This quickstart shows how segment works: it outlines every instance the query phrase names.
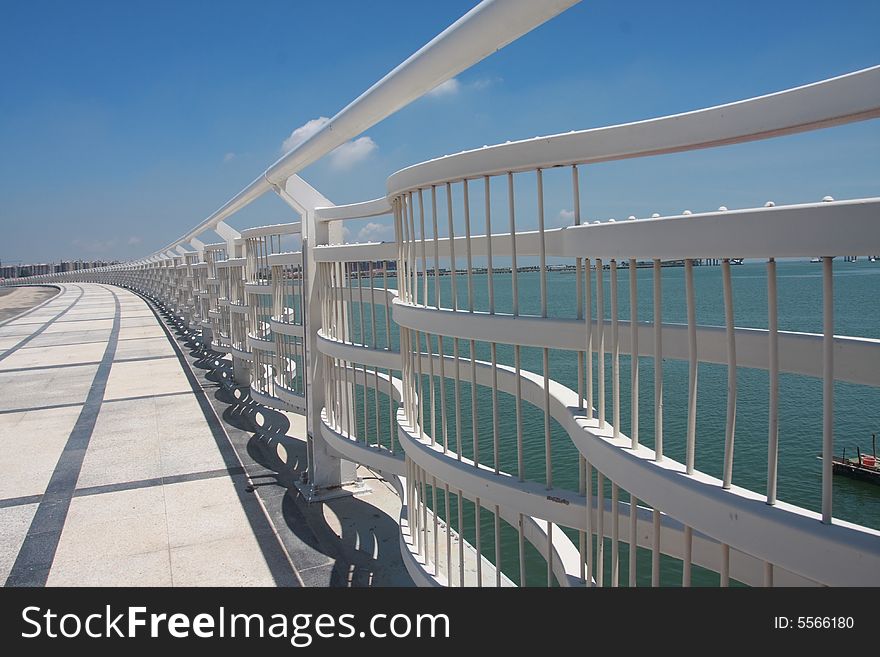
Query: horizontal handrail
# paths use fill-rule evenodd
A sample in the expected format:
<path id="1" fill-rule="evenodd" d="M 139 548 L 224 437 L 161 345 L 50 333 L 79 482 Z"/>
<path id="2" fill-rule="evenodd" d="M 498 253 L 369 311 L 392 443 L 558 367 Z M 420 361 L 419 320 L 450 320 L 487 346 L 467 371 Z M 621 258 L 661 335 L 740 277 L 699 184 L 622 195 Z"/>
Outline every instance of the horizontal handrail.
<path id="1" fill-rule="evenodd" d="M 367 201 L 345 205 L 317 208 L 315 214 L 316 220 L 321 221 L 360 219 L 374 217 L 391 213 L 392 209 L 387 197 L 382 197 Z"/>
<path id="2" fill-rule="evenodd" d="M 572 164 L 594 163 L 686 151 L 746 142 L 812 130 L 873 118 L 880 116 L 880 65 L 822 81 L 762 96 L 699 110 L 636 122 L 553 135 L 506 143 L 445 156 L 407 167 L 391 175 L 387 182 L 387 193 L 390 198 L 406 191 L 457 180 Z"/>

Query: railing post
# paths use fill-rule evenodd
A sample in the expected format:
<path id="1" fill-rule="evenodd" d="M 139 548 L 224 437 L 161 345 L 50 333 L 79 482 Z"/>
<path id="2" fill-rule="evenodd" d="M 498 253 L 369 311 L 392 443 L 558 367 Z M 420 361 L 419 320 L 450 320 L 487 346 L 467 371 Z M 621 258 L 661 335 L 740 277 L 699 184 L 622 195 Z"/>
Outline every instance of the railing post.
<path id="1" fill-rule="evenodd" d="M 322 421 L 321 414 L 324 407 L 325 373 L 324 364 L 317 347 L 318 332 L 322 326 L 320 284 L 314 252 L 314 246 L 342 241 L 342 222 L 324 222 L 316 220 L 315 209 L 334 205 L 298 176 L 290 176 L 284 186 L 275 186 L 275 193 L 302 216 L 302 241 L 304 312 L 303 318 L 306 383 L 305 389 L 308 450 L 308 480 L 301 490 L 310 502 L 369 490 L 357 478 L 355 463 L 340 458 L 329 449 L 321 434 Z"/>

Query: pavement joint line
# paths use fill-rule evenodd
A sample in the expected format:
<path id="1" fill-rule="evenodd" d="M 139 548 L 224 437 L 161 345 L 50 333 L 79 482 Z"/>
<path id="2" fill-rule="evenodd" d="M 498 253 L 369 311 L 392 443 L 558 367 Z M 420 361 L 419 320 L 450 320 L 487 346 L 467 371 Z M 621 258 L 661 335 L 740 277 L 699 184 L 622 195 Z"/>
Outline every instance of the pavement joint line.
<path id="1" fill-rule="evenodd" d="M 168 475 L 147 479 L 96 485 L 77 489 L 74 492 L 74 497 L 81 497 L 97 495 L 129 490 L 133 490 L 216 478 L 246 474 L 243 468 L 232 467 L 173 475 Z"/>
<path id="2" fill-rule="evenodd" d="M 6 581 L 5 586 L 21 586 L 44 587 L 56 553 L 76 485 L 90 440 L 98 417 L 116 349 L 121 317 L 121 308 L 118 295 L 113 290 L 99 286 L 112 295 L 115 305 L 113 325 L 101 363 L 97 369 L 89 392 L 57 463 Z M 85 293 L 80 287 L 80 295 L 68 309 L 74 306 Z"/>
<path id="3" fill-rule="evenodd" d="M 74 342 L 51 345 L 33 345 L 22 347 L 21 350 L 36 349 L 40 349 L 48 347 L 73 346 L 77 346 L 91 344 L 105 344 L 106 340 L 90 340 L 82 342 Z M 117 342 L 125 342 L 141 340 L 150 340 L 161 339 L 165 337 L 163 334 L 159 336 L 150 336 L 131 338 L 120 338 Z M 102 331 L 107 329 L 98 329 Z"/>
<path id="4" fill-rule="evenodd" d="M 169 392 L 104 399 L 103 403 L 108 404 L 152 399 L 194 394 L 191 390 L 181 391 Z M 84 402 L 71 402 L 59 404 L 48 405 L 37 407 L 26 407 L 0 410 L 0 415 L 6 414 L 23 413 L 34 411 L 39 411 L 82 406 Z"/>
<path id="5" fill-rule="evenodd" d="M 43 498 L 42 493 L 33 495 L 10 498 L 0 499 L 0 509 L 33 504 L 41 502 Z"/>
<path id="6" fill-rule="evenodd" d="M 86 362 L 65 363 L 50 365 L 44 365 L 27 367 L 0 369 L 0 375 L 12 373 L 18 373 L 45 370 L 92 366 L 99 365 L 101 361 L 84 361 Z"/>
<path id="7" fill-rule="evenodd" d="M 39 329 L 32 333 L 12 347 L 0 354 L 0 362 L 21 348 L 26 344 L 41 334 L 53 323 L 76 305 L 76 303 L 84 296 L 84 290 L 81 286 L 76 286 L 79 290 L 79 295 L 69 306 L 43 324 Z M 57 294 L 53 299 L 57 298 Z"/>

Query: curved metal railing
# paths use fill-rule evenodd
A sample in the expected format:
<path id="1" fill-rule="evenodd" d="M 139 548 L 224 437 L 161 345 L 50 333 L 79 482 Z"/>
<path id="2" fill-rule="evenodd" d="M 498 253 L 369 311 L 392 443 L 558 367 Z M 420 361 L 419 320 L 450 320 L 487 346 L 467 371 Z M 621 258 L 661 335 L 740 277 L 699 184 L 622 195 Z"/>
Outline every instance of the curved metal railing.
<path id="1" fill-rule="evenodd" d="M 133 263 L 28 280 L 92 280 L 126 285 L 160 300 L 234 360 L 236 382 L 249 384 L 255 401 L 319 418 L 310 436 L 340 458 L 369 466 L 391 479 L 401 496 L 401 551 L 408 569 L 420 584 L 454 586 L 671 584 L 876 584 L 880 575 L 880 531 L 835 518 L 831 466 L 835 438 L 834 384 L 880 387 L 880 340 L 834 333 L 834 257 L 880 252 L 879 198 L 809 203 L 586 223 L 583 170 L 607 161 L 694 150 L 807 131 L 880 116 L 880 67 L 737 103 L 652 120 L 501 144 L 413 165 L 390 176 L 383 199 L 334 207 L 294 175 L 297 170 L 494 48 L 572 3 L 561 0 L 538 10 L 533 3 L 484 3 L 484 13 L 446 33 L 336 117 L 335 124 L 290 154 L 188 235 L 156 255 Z M 786 375 L 819 379 L 822 391 L 814 411 L 817 442 L 804 448 L 822 453 L 822 472 L 814 497 L 791 504 L 780 498 L 780 411 Z M 823 292 L 816 302 L 813 333 L 781 329 L 778 259 L 819 257 Z M 301 222 L 235 232 L 221 221 L 270 188 L 301 214 Z M 393 243 L 332 244 L 329 226 L 379 216 L 395 228 Z M 763 298 L 744 304 L 733 267 L 744 259 L 763 261 Z M 472 30 L 495 12 L 509 12 L 523 20 L 496 28 L 487 40 Z M 284 250 L 280 236 L 302 231 L 302 251 Z M 713 376 L 724 402 L 706 404 L 705 381 Z M 226 242 L 205 246 L 194 237 L 215 227 Z M 571 226 L 551 226 L 550 206 L 564 208 Z M 742 440 L 743 413 L 762 439 Z M 709 262 L 721 268 L 711 287 L 700 273 Z M 755 370 L 766 380 L 766 395 L 755 397 Z M 712 432 L 703 428 L 717 407 L 724 409 Z M 760 304 L 763 320 L 742 322 Z M 320 403 L 310 408 L 311 388 L 320 387 Z M 453 58 L 447 50 L 458 39 L 463 47 Z M 752 460 L 741 468 L 744 448 Z"/>

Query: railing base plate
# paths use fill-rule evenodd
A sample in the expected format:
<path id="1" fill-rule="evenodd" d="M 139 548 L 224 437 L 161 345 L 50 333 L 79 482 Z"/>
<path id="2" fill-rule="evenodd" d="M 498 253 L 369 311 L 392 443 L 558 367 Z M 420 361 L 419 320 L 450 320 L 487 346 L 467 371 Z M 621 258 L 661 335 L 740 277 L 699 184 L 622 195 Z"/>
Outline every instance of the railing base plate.
<path id="1" fill-rule="evenodd" d="M 357 481 L 336 487 L 325 488 L 317 487 L 310 483 L 297 480 L 295 483 L 297 489 L 304 498 L 307 503 L 321 502 L 344 497 L 365 495 L 371 493 L 372 489 L 366 484 L 362 480 L 358 479 Z"/>

